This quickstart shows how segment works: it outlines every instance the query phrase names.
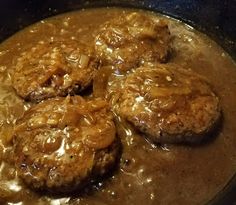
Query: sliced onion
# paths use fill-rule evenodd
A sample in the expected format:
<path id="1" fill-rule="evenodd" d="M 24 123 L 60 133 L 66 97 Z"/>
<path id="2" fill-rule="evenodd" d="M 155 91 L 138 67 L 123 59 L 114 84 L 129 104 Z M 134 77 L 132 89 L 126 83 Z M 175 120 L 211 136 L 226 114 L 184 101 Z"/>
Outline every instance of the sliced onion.
<path id="1" fill-rule="evenodd" d="M 88 128 L 84 128 L 82 132 L 83 140 L 85 144 L 91 148 L 98 149 L 103 149 L 111 145 L 115 138 L 116 131 L 115 126 L 113 122 L 105 123 L 104 123 L 102 127 L 100 123 L 97 127 L 98 128 L 94 127 L 89 129 Z"/>
<path id="2" fill-rule="evenodd" d="M 87 67 L 89 63 L 90 58 L 86 55 L 82 54 L 79 60 L 79 65 L 81 69 L 82 67 L 82 69 Z"/>
<path id="3" fill-rule="evenodd" d="M 105 66 L 98 70 L 98 71 L 95 76 L 93 82 L 93 93 L 94 97 L 104 97 L 106 93 L 108 80 L 113 71 L 112 68 L 112 66 Z"/>

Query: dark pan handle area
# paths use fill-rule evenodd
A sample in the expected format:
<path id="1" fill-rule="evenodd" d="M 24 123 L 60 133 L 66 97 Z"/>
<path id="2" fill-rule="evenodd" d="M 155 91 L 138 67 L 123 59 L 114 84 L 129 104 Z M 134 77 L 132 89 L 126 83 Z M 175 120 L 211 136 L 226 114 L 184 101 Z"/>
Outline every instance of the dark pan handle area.
<path id="1" fill-rule="evenodd" d="M 220 45 L 236 60 L 236 0 L 142 0 L 144 1 L 138 0 L 0 0 L 0 42 L 4 40 L 19 30 L 37 21 L 53 15 L 73 10 L 90 7 L 96 7 L 113 6 L 128 7 L 141 8 L 156 11 L 173 17 L 181 20 L 207 34 Z M 229 184 L 210 204 L 219 205 L 231 205 L 236 204 L 236 176 Z"/>

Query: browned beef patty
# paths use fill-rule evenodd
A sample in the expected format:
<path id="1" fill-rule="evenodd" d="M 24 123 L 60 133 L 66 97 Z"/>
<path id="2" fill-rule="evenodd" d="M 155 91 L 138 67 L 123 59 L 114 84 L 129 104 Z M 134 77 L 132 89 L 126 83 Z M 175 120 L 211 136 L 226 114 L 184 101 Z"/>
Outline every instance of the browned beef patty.
<path id="1" fill-rule="evenodd" d="M 192 71 L 179 68 L 175 65 L 157 65 L 141 67 L 134 71 L 134 73 L 128 75 L 124 83 L 119 95 L 117 112 L 136 127 L 140 131 L 146 134 L 151 141 L 159 143 L 178 143 L 182 142 L 191 143 L 199 142 L 206 138 L 208 134 L 212 131 L 219 119 L 220 115 L 219 100 L 212 90 L 210 86 L 205 79 Z"/>
<path id="2" fill-rule="evenodd" d="M 112 65 L 121 70 L 122 71 L 130 70 L 132 68 L 137 67 L 146 62 L 166 62 L 170 51 L 170 32 L 167 25 L 164 21 L 159 19 L 155 19 L 148 15 L 141 14 L 134 12 L 133 13 L 116 18 L 109 21 L 102 25 L 97 36 L 95 40 L 95 49 L 97 53 L 101 58 L 103 60 L 103 64 L 108 65 Z"/>
<path id="3" fill-rule="evenodd" d="M 47 100 L 33 107 L 25 113 L 24 117 L 17 122 L 14 132 L 14 146 L 15 162 L 19 175 L 27 185 L 35 189 L 42 190 L 47 190 L 51 192 L 69 192 L 80 188 L 111 170 L 114 166 L 119 154 L 120 143 L 116 137 L 116 131 L 112 116 L 109 110 L 106 102 L 100 99 L 86 100 L 79 96 L 69 97 L 65 98 L 59 97 Z"/>
<path id="4" fill-rule="evenodd" d="M 82 90 L 91 84 L 95 72 L 98 65 L 98 62 L 93 54 L 93 50 L 88 46 L 82 45 L 75 40 L 71 40 L 58 41 L 40 41 L 33 46 L 21 53 L 21 55 L 16 60 L 13 75 L 13 86 L 18 94 L 22 97 L 28 100 L 37 101 L 51 97 L 59 96 L 63 96 L 76 93 Z"/>

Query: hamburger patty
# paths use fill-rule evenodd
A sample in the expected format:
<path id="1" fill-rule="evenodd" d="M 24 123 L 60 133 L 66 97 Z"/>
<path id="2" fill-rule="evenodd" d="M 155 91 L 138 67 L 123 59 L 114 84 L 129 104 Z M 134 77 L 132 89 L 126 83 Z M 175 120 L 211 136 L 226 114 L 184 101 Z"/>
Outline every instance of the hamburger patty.
<path id="1" fill-rule="evenodd" d="M 175 65 L 152 65 L 138 68 L 132 73 L 128 75 L 124 82 L 123 87 L 120 91 L 120 95 L 118 98 L 118 106 L 116 106 L 116 111 L 124 118 L 135 126 L 140 131 L 146 134 L 149 139 L 156 143 L 196 143 L 201 141 L 206 138 L 213 129 L 218 121 L 220 117 L 219 99 L 214 93 L 205 79 L 192 71 L 179 68 Z"/>
<path id="2" fill-rule="evenodd" d="M 166 62 L 168 55 L 170 51 L 170 32 L 167 24 L 163 20 L 155 19 L 147 15 L 135 13 L 134 11 L 132 14 L 122 16 L 119 18 L 113 19 L 109 21 L 102 25 L 97 36 L 95 40 L 95 50 L 102 60 L 104 65 L 112 65 L 121 70 L 122 71 L 130 70 L 132 68 L 137 67 L 146 62 Z"/>
<path id="3" fill-rule="evenodd" d="M 63 41 L 40 41 L 35 45 L 22 53 L 16 60 L 12 77 L 13 78 L 12 82 L 17 94 L 26 99 L 26 100 L 37 101 L 51 97 L 59 96 L 63 96 L 76 93 L 84 89 L 91 84 L 95 71 L 98 66 L 98 63 L 96 59 L 93 55 L 92 49 L 87 46 L 80 44 L 74 40 L 65 40 Z"/>
<path id="4" fill-rule="evenodd" d="M 15 128 L 13 137 L 14 145 L 15 162 L 19 175 L 27 185 L 38 190 L 46 190 L 50 192 L 70 192 L 76 189 L 80 189 L 85 185 L 92 181 L 96 180 L 96 177 L 100 177 L 109 172 L 114 166 L 119 154 L 120 143 L 116 136 L 116 131 L 112 116 L 109 110 L 106 102 L 100 99 L 89 100 L 85 100 L 81 97 L 77 96 L 71 97 L 69 96 L 65 98 L 59 97 L 47 100 L 34 106 L 26 112 L 22 119 L 18 121 Z"/>

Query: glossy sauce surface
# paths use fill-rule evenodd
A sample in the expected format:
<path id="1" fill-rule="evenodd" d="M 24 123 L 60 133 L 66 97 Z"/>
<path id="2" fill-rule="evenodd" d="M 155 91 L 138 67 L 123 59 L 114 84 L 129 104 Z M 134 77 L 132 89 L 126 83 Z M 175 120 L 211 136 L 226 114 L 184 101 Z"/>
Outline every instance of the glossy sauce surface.
<path id="1" fill-rule="evenodd" d="M 11 163 L 12 159 L 12 146 L 11 139 L 14 123 L 31 105 L 18 97 L 12 87 L 10 75 L 16 57 L 25 50 L 39 41 L 43 41 L 49 38 L 55 39 L 64 38 L 79 39 L 79 41 L 93 43 L 96 29 L 104 22 L 121 14 L 129 14 L 132 10 L 110 9 L 96 9 L 80 11 L 61 15 L 38 23 L 20 32 L 0 45 L 0 141 L 0 156 L 1 160 L 0 175 L 0 202 L 7 204 L 61 204 L 100 205 L 111 204 L 138 205 L 144 204 L 148 205 L 165 204 L 202 204 L 208 201 L 224 187 L 236 171 L 236 153 L 235 149 L 236 143 L 236 107 L 236 65 L 228 55 L 218 46 L 204 35 L 178 21 L 161 16 L 157 17 L 167 19 L 173 40 L 174 53 L 170 61 L 179 65 L 186 69 L 191 68 L 197 73 L 207 77 L 220 99 L 224 117 L 223 125 L 219 134 L 209 143 L 196 147 L 170 145 L 154 146 L 137 133 L 127 124 L 117 119 L 118 134 L 123 144 L 123 151 L 119 168 L 111 177 L 96 184 L 82 193 L 71 196 L 49 196 L 42 193 L 36 193 L 25 187 L 18 178 L 14 167 Z M 115 85 L 123 76 L 118 76 L 111 84 Z"/>

